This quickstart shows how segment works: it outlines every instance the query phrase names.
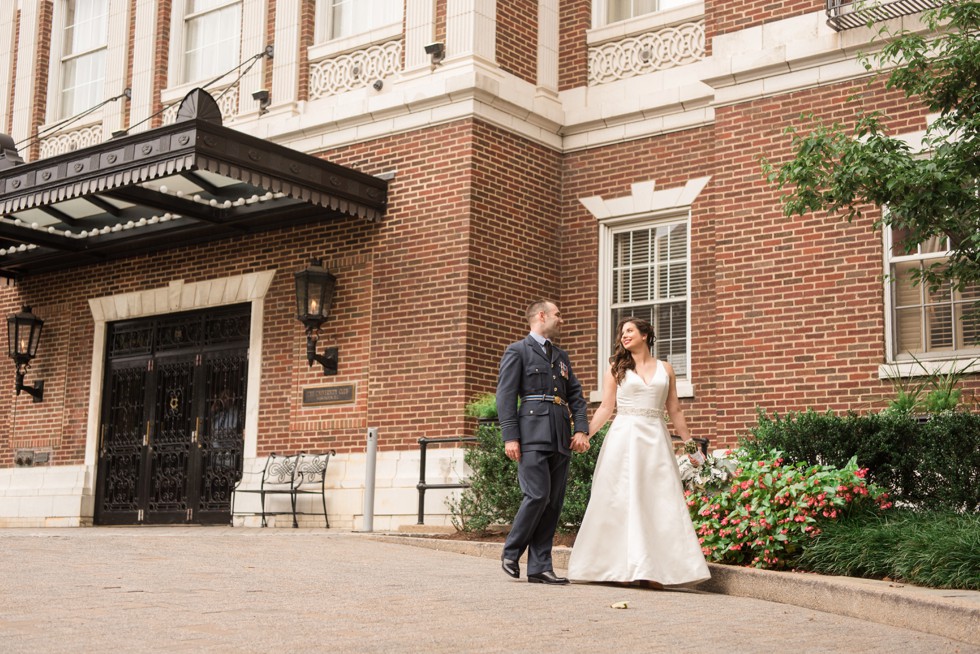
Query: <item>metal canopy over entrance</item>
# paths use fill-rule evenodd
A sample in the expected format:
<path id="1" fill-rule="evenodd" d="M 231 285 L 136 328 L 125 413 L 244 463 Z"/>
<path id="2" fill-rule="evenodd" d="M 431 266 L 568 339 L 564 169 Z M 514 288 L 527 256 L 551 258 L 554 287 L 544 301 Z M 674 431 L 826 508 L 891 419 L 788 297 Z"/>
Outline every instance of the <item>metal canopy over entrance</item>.
<path id="1" fill-rule="evenodd" d="M 374 221 L 381 218 L 387 205 L 387 181 L 222 126 L 219 108 L 207 92 L 196 88 L 182 101 L 176 123 L 133 135 L 118 137 L 96 146 L 30 163 L 22 163 L 9 136 L 0 134 L 0 276 L 14 278 L 341 216 L 355 216 Z"/>

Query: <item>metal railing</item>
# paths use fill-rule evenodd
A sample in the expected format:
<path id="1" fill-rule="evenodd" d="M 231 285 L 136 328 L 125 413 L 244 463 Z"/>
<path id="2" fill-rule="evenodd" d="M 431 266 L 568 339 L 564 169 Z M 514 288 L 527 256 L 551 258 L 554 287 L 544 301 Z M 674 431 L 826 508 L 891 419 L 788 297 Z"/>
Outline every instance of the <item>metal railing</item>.
<path id="1" fill-rule="evenodd" d="M 883 21 L 917 13 L 946 4 L 953 0 L 826 0 L 827 24 L 836 31 L 841 31 L 866 26 L 871 22 Z"/>
<path id="2" fill-rule="evenodd" d="M 423 437 L 418 439 L 420 447 L 420 477 L 417 486 L 419 492 L 418 525 L 424 525 L 424 515 L 425 493 L 427 489 L 456 489 L 467 488 L 471 485 L 466 482 L 430 484 L 426 482 L 426 453 L 428 444 L 433 443 L 450 443 L 454 442 L 463 443 L 471 443 L 480 441 L 475 437 L 461 437 L 427 438 Z"/>

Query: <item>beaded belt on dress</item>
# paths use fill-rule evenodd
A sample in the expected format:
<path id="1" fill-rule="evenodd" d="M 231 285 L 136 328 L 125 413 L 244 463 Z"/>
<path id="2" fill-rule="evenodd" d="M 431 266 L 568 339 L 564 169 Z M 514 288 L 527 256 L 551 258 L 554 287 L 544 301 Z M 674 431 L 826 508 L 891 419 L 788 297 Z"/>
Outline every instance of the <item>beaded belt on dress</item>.
<path id="1" fill-rule="evenodd" d="M 667 412 L 664 410 L 651 408 L 629 407 L 619 407 L 616 411 L 620 414 L 626 415 L 641 416 L 652 418 L 661 418 L 665 420 L 667 419 Z"/>

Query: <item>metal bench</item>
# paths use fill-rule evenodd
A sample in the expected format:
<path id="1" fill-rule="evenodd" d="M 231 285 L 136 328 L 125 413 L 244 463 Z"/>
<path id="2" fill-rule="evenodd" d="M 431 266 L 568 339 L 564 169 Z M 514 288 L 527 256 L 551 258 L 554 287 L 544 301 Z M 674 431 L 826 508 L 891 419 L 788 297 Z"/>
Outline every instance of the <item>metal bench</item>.
<path id="1" fill-rule="evenodd" d="M 234 508 L 236 496 L 240 493 L 258 494 L 260 499 L 260 511 L 255 514 L 261 515 L 261 527 L 267 527 L 267 516 L 278 515 L 292 515 L 292 527 L 298 528 L 297 515 L 307 515 L 298 509 L 300 495 L 320 495 L 325 525 L 329 529 L 326 504 L 326 488 L 325 484 L 327 468 L 330 457 L 337 453 L 333 450 L 322 453 L 307 453 L 303 452 L 293 455 L 282 455 L 270 453 L 262 470 L 251 473 L 245 473 L 234 488 L 232 499 L 232 515 L 236 514 Z M 272 511 L 266 509 L 266 498 L 278 495 L 288 496 L 290 501 L 290 511 Z M 242 487 L 249 475 L 262 475 L 257 488 Z"/>

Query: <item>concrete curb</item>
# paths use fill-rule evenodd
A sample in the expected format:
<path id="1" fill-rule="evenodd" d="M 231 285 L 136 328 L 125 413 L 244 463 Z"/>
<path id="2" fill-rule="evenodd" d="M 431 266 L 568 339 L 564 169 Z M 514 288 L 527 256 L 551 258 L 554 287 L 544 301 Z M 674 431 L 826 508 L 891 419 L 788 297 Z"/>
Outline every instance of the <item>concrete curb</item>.
<path id="1" fill-rule="evenodd" d="M 708 564 L 713 578 L 695 587 L 701 591 L 772 601 L 941 636 L 980 646 L 980 592 L 921 588 L 882 581 L 789 572 L 780 572 L 715 564 Z M 502 543 L 425 538 L 420 535 L 387 535 L 375 534 L 372 538 L 389 542 L 499 560 Z M 570 548 L 557 546 L 552 553 L 556 569 L 566 570 Z"/>

